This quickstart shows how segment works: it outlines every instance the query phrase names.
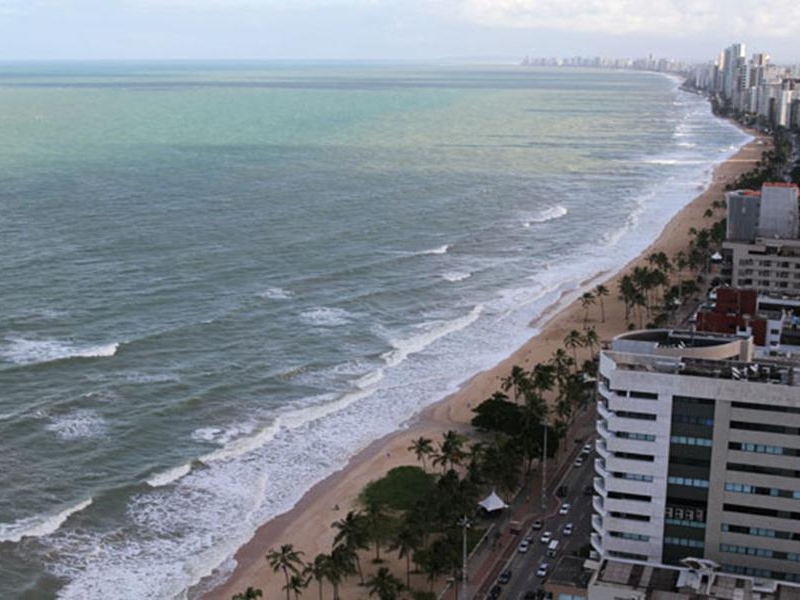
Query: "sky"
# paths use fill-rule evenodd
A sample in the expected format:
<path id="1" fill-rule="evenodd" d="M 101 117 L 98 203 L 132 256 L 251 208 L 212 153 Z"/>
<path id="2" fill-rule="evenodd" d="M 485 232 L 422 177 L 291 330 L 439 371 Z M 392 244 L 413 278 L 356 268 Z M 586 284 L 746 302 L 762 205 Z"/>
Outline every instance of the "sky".
<path id="1" fill-rule="evenodd" d="M 700 61 L 714 60 L 721 49 L 735 42 L 745 42 L 748 53 L 766 51 L 776 63 L 800 63 L 800 46 L 791 27 L 800 22 L 799 0 L 0 0 L 0 60 L 102 59 L 425 60 L 489 60 L 517 62 L 524 56 L 575 56 L 640 57 L 650 55 Z"/>

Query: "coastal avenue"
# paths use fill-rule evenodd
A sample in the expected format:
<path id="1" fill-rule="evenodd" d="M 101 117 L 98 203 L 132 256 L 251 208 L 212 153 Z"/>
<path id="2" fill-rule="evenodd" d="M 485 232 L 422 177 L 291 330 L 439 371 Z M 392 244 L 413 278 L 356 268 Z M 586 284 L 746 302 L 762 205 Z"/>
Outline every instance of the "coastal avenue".
<path id="1" fill-rule="evenodd" d="M 540 516 L 544 526 L 539 530 L 532 530 L 529 526 L 523 535 L 519 535 L 512 556 L 495 575 L 491 581 L 481 586 L 481 594 L 474 596 L 481 600 L 488 597 L 487 591 L 495 585 L 500 571 L 511 569 L 512 575 L 509 583 L 499 586 L 503 589 L 497 598 L 513 600 L 523 599 L 526 592 L 538 590 L 551 574 L 562 557 L 572 555 L 588 544 L 591 531 L 592 495 L 584 493 L 585 488 L 592 485 L 594 474 L 594 459 L 596 455 L 593 450 L 586 458 L 581 468 L 571 466 L 559 484 L 567 487 L 567 493 L 563 498 L 551 494 L 547 512 Z M 553 540 L 560 540 L 556 557 L 546 557 L 547 545 L 539 540 L 544 531 L 551 531 Z M 524 554 L 517 551 L 518 544 L 527 537 L 532 540 L 528 551 Z M 549 565 L 547 578 L 537 577 L 536 571 L 543 562 Z M 567 515 L 559 515 L 559 506 L 564 502 L 572 504 Z M 573 523 L 573 533 L 568 536 L 563 535 L 563 528 L 568 523 Z"/>

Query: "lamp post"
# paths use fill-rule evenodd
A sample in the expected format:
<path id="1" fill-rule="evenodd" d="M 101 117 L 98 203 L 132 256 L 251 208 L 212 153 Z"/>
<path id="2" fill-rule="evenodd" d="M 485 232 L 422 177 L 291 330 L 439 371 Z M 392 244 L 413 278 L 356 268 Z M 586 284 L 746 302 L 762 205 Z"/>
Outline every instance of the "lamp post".
<path id="1" fill-rule="evenodd" d="M 457 523 L 462 527 L 462 577 L 461 600 L 468 600 L 467 587 L 467 530 L 471 525 L 471 523 L 465 514 Z"/>

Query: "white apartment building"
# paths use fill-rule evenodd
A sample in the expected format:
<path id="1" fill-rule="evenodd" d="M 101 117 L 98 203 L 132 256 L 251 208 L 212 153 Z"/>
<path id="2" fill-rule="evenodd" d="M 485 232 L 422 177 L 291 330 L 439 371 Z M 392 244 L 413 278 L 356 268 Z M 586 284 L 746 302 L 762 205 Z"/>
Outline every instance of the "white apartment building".
<path id="1" fill-rule="evenodd" d="M 652 564 L 677 564 L 685 557 L 707 558 L 719 563 L 724 571 L 746 575 L 800 581 L 800 437 L 800 364 L 770 360 L 753 360 L 753 340 L 730 335 L 662 330 L 648 330 L 623 334 L 613 340 L 612 349 L 601 353 L 598 402 L 598 438 L 595 471 L 591 544 L 603 558 L 640 561 Z"/>

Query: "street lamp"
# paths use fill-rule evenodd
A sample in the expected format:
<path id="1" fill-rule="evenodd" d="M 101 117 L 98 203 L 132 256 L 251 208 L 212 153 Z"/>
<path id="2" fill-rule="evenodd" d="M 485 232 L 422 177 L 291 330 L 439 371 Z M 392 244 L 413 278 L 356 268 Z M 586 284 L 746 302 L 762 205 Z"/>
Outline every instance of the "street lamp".
<path id="1" fill-rule="evenodd" d="M 542 422 L 543 428 L 543 442 L 542 465 L 542 479 L 541 502 L 542 509 L 547 509 L 546 492 L 546 474 L 547 454 L 547 435 L 548 429 L 547 422 L 547 418 L 545 417 Z"/>
<path id="2" fill-rule="evenodd" d="M 462 577 L 461 600 L 468 600 L 467 587 L 467 530 L 471 525 L 471 523 L 465 514 L 457 523 L 462 527 Z"/>

